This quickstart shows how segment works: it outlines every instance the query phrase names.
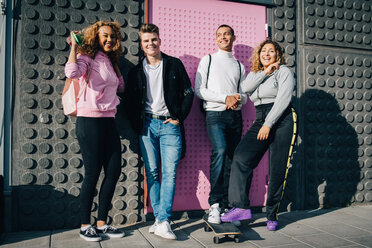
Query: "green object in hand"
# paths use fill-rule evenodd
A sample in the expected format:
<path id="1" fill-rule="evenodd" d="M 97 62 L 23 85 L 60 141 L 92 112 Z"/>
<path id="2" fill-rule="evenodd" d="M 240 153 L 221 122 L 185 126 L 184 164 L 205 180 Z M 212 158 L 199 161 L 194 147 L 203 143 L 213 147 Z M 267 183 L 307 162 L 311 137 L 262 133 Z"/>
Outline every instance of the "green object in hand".
<path id="1" fill-rule="evenodd" d="M 76 42 L 79 46 L 82 46 L 83 42 L 83 36 L 81 34 L 77 34 L 73 33 L 73 36 Z"/>

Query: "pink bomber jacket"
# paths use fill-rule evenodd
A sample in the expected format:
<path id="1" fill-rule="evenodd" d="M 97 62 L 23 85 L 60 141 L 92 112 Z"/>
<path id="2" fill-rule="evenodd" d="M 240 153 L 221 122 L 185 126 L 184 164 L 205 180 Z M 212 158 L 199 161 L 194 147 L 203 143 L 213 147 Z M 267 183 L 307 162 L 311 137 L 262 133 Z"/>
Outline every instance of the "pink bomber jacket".
<path id="1" fill-rule="evenodd" d="M 92 69 L 86 89 L 80 98 L 77 104 L 77 116 L 90 117 L 115 117 L 116 112 L 116 108 L 119 103 L 117 92 L 124 92 L 124 81 L 122 75 L 119 79 L 116 74 L 108 56 L 103 51 L 98 51 L 93 61 Z M 65 66 L 65 73 L 68 78 L 79 79 L 80 86 L 82 86 L 84 81 L 85 75 L 88 71 L 91 60 L 90 56 L 78 54 L 77 59 L 77 63 L 71 62 L 67 62 Z"/>

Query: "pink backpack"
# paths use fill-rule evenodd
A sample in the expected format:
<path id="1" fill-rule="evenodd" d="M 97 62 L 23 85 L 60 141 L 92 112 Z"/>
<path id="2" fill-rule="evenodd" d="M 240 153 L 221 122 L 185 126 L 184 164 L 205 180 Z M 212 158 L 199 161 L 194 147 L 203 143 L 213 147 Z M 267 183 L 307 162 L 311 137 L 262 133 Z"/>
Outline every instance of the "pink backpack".
<path id="1" fill-rule="evenodd" d="M 70 116 L 76 116 L 77 114 L 77 103 L 82 94 L 84 93 L 87 85 L 88 84 L 90 75 L 92 68 L 93 58 L 90 63 L 88 72 L 85 77 L 84 80 L 83 85 L 81 88 L 79 84 L 79 79 L 75 79 L 67 78 L 65 84 L 62 95 L 62 102 L 64 114 Z"/>

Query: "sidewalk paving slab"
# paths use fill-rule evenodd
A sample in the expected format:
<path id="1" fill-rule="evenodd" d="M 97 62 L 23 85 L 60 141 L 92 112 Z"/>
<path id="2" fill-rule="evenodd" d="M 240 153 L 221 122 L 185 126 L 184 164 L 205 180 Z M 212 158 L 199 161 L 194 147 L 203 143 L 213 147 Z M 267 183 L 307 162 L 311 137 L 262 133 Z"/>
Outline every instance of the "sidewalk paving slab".
<path id="1" fill-rule="evenodd" d="M 317 228 L 322 231 L 326 233 L 330 233 L 336 236 L 347 238 L 365 236 L 371 235 L 372 237 L 372 233 L 356 227 L 350 226 L 344 223 L 339 223 L 341 224 L 335 223 L 331 223 L 333 224 L 325 225 L 319 225 Z"/>
<path id="2" fill-rule="evenodd" d="M 99 242 L 88 242 L 79 237 L 79 229 L 75 229 L 71 230 L 57 230 L 52 232 L 51 237 L 50 247 L 57 248 L 100 248 L 100 246 Z"/>
<path id="3" fill-rule="evenodd" d="M 171 247 L 180 248 L 180 247 L 184 248 L 203 247 L 198 242 L 193 239 L 173 222 L 171 224 L 172 229 L 177 237 L 177 240 L 168 240 L 160 237 L 154 234 L 148 233 L 149 227 L 154 223 L 152 222 L 149 223 L 143 223 L 145 224 L 139 226 L 138 229 L 139 231 L 153 247 Z"/>
<path id="4" fill-rule="evenodd" d="M 357 244 L 355 243 L 347 240 L 336 236 L 327 234 L 328 233 L 324 233 L 322 234 L 318 234 L 310 236 L 304 236 L 295 238 L 311 246 L 315 247 L 330 248 L 351 246 Z"/>
<path id="5" fill-rule="evenodd" d="M 50 239 L 51 233 L 51 231 L 32 231 L 28 232 L 20 232 L 8 233 L 4 234 L 2 239 L 5 242 L 1 242 L 0 245 L 1 247 L 12 248 L 21 248 L 25 247 L 30 248 L 49 248 Z"/>
<path id="6" fill-rule="evenodd" d="M 323 232 L 322 231 L 307 225 L 301 224 L 297 222 L 287 222 L 283 220 L 284 221 L 280 221 L 280 229 L 278 230 L 279 232 L 289 236 L 297 237 L 306 236 L 317 234 L 321 234 Z"/>
<path id="7" fill-rule="evenodd" d="M 116 238 L 106 239 L 100 242 L 102 248 L 121 248 L 125 247 L 132 248 L 149 248 L 153 247 L 146 238 L 142 235 L 138 229 L 134 228 L 129 229 L 123 228 L 119 229 L 123 231 L 124 231 L 126 235 L 125 237 L 121 238 Z"/>
<path id="8" fill-rule="evenodd" d="M 354 242 L 359 244 L 364 245 L 367 247 L 372 247 L 372 235 L 367 235 L 369 236 L 357 237 L 350 238 L 348 239 Z"/>
<path id="9" fill-rule="evenodd" d="M 189 221 L 185 221 L 181 222 L 181 221 L 176 222 L 176 224 L 180 226 L 181 229 L 196 241 L 199 242 L 200 246 L 198 247 L 223 247 L 236 248 L 241 247 L 250 248 L 254 248 L 258 247 L 249 242 L 248 238 L 243 234 L 240 238 L 240 242 L 236 243 L 232 241 L 225 241 L 225 243 L 222 239 L 222 243 L 216 244 L 214 244 L 213 239 L 214 235 L 213 232 L 205 232 L 204 229 L 204 223 L 200 218 L 199 220 Z"/>
<path id="10" fill-rule="evenodd" d="M 266 231 L 265 214 L 261 213 L 255 214 L 251 220 L 242 222 L 240 244 L 229 241 L 218 244 L 213 243 L 213 232 L 205 232 L 202 219 L 181 219 L 172 221 L 172 228 L 177 236 L 178 240 L 166 240 L 148 232 L 149 227 L 153 222 L 138 223 L 134 225 L 118 227 L 127 234 L 124 238 L 105 239 L 100 242 L 87 242 L 80 238 L 78 229 L 43 231 L 17 232 L 2 234 L 0 241 L 0 248 L 117 248 L 122 247 L 137 248 L 161 248 L 165 247 L 170 248 L 212 247 L 227 248 L 321 248 L 361 248 L 372 248 L 372 205 L 363 205 L 344 208 L 307 210 L 281 213 L 279 217 L 280 229 L 274 232 Z"/>

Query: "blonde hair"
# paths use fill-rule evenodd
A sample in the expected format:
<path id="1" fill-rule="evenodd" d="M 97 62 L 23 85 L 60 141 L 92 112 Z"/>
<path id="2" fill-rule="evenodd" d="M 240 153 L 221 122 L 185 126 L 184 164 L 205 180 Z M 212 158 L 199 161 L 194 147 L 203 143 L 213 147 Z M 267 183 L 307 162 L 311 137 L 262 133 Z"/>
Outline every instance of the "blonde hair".
<path id="1" fill-rule="evenodd" d="M 99 43 L 98 35 L 100 27 L 107 26 L 111 27 L 114 32 L 116 40 L 116 44 L 114 44 L 112 51 L 108 55 L 112 63 L 119 63 L 119 57 L 123 50 L 121 43 L 122 37 L 120 30 L 120 25 L 118 22 L 114 22 L 103 20 L 105 21 L 98 21 L 82 30 L 83 38 L 83 44 L 80 48 L 80 52 L 91 57 L 94 57 L 100 48 Z"/>
<path id="2" fill-rule="evenodd" d="M 256 72 L 264 70 L 264 68 L 260 60 L 260 54 L 263 47 L 267 44 L 272 44 L 274 47 L 276 54 L 276 59 L 277 63 L 279 60 L 280 64 L 281 65 L 286 64 L 285 56 L 283 50 L 279 44 L 277 42 L 270 39 L 268 39 L 264 41 L 260 43 L 261 44 L 257 47 L 252 55 L 249 60 L 252 64 L 251 71 Z"/>

